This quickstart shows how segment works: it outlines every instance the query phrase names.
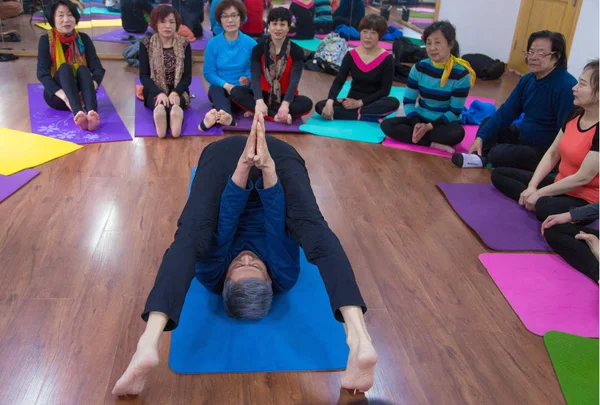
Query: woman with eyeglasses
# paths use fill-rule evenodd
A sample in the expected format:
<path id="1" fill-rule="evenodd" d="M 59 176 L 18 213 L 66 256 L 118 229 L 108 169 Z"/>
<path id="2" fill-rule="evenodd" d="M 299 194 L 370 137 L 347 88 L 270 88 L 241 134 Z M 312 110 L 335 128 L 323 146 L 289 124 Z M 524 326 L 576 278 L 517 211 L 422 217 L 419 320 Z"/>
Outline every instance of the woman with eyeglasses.
<path id="1" fill-rule="evenodd" d="M 246 17 L 246 9 L 243 3 L 237 0 L 221 0 L 215 10 L 215 17 L 224 30 L 222 33 L 210 39 L 206 47 L 203 72 L 205 78 L 210 84 L 208 94 L 214 108 L 207 113 L 199 126 L 199 130 L 206 131 L 217 123 L 226 126 L 235 125 L 232 109 L 231 93 L 234 87 L 238 86 L 249 87 L 251 83 L 250 61 L 253 49 L 256 45 L 256 41 L 239 30 Z"/>
<path id="2" fill-rule="evenodd" d="M 75 28 L 79 21 L 80 15 L 76 5 L 68 0 L 58 0 L 49 4 L 45 11 L 45 15 L 52 29 L 49 33 L 41 36 L 39 42 L 37 68 L 37 77 L 44 87 L 44 100 L 52 109 L 69 111 L 73 113 L 75 123 L 80 129 L 92 131 L 96 130 L 100 123 L 100 117 L 97 111 L 97 103 L 96 90 L 104 77 L 105 71 L 97 54 L 93 43 L 89 36 L 80 32 Z"/>
<path id="3" fill-rule="evenodd" d="M 491 178 L 493 185 L 501 192 L 527 209 L 534 212 L 540 221 L 545 221 L 549 216 L 563 213 L 577 207 L 581 207 L 599 202 L 599 109 L 600 105 L 598 75 L 599 71 L 598 59 L 587 64 L 577 83 L 572 90 L 576 107 L 563 125 L 551 146 L 546 152 L 534 172 L 520 169 L 501 167 L 493 171 Z M 558 164 L 558 173 L 555 178 L 548 176 Z"/>
<path id="4" fill-rule="evenodd" d="M 460 167 L 483 167 L 488 161 L 495 167 L 510 167 L 533 171 L 539 163 L 573 108 L 573 96 L 572 89 L 578 81 L 567 70 L 567 59 L 565 38 L 560 32 L 540 31 L 532 33 L 528 40 L 528 51 L 524 53 L 530 73 L 523 76 L 509 97 L 496 113 L 480 126 L 475 140 L 469 148 L 467 154 L 454 154 L 451 162 Z M 525 114 L 519 128 L 513 124 L 523 112 Z"/>

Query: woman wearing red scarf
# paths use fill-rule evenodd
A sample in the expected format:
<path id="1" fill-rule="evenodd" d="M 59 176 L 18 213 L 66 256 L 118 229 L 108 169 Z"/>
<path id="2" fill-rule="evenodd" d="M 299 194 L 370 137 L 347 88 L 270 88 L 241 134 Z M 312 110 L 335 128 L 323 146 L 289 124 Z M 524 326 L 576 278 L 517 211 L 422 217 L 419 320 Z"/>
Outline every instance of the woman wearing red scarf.
<path id="1" fill-rule="evenodd" d="M 86 34 L 78 32 L 75 27 L 81 17 L 76 6 L 68 0 L 54 0 L 45 11 L 45 16 L 52 29 L 49 33 L 40 37 L 38 52 L 37 77 L 44 87 L 44 99 L 50 107 L 59 110 L 69 110 L 73 111 L 75 124 L 81 129 L 93 131 L 98 127 L 100 120 L 97 110 L 96 90 L 100 84 L 105 72 L 97 55 L 92 41 Z"/>

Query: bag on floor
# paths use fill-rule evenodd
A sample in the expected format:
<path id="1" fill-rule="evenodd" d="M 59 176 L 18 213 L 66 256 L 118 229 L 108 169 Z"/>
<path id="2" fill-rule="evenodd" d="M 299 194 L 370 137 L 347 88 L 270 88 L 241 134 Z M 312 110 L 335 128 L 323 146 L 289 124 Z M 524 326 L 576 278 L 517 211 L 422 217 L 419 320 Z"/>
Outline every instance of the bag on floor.
<path id="1" fill-rule="evenodd" d="M 341 24 L 342 25 L 338 25 L 335 29 L 334 32 L 338 34 L 343 38 L 347 40 L 359 40 L 360 38 L 360 34 L 356 28 Z"/>
<path id="2" fill-rule="evenodd" d="M 399 38 L 403 36 L 403 32 L 392 26 L 389 26 L 387 31 L 380 40 L 385 41 L 393 41 L 397 38 Z"/>
<path id="3" fill-rule="evenodd" d="M 483 54 L 467 54 L 462 56 L 463 59 L 467 60 L 475 72 L 478 79 L 485 80 L 495 80 L 500 78 L 503 74 L 505 70 L 505 63 L 504 63 L 497 59 L 495 60 L 488 56 Z"/>
<path id="4" fill-rule="evenodd" d="M 314 57 L 314 63 L 318 65 L 320 69 L 326 73 L 337 74 L 341 66 L 342 61 L 348 49 L 346 41 L 337 34 L 333 33 L 329 33 L 320 43 Z"/>
<path id="5" fill-rule="evenodd" d="M 123 52 L 123 56 L 129 65 L 135 67 L 139 67 L 139 49 L 141 41 L 145 38 L 143 35 L 142 37 L 135 39 L 127 46 Z"/>
<path id="6" fill-rule="evenodd" d="M 408 39 L 404 37 L 399 37 L 394 40 L 392 48 L 392 51 L 394 55 L 396 64 L 398 64 L 402 62 L 407 63 L 415 63 L 423 59 L 427 58 L 426 50 L 415 44 Z"/>

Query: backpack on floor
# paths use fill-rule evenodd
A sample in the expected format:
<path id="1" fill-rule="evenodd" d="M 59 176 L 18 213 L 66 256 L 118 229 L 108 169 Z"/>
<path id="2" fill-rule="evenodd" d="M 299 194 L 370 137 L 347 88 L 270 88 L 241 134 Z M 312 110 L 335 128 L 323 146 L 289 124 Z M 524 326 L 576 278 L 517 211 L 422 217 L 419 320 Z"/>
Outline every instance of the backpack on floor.
<path id="1" fill-rule="evenodd" d="M 427 58 L 427 54 L 424 48 L 422 48 L 412 42 L 407 38 L 403 37 L 399 37 L 394 40 L 392 47 L 392 52 L 394 55 L 396 64 L 405 63 L 416 63 L 423 59 Z"/>
<path id="2" fill-rule="evenodd" d="M 348 47 L 345 40 L 335 33 L 330 33 L 321 41 L 314 56 L 314 61 L 324 72 L 328 73 L 337 74 L 341 66 L 343 58 L 348 50 Z"/>
<path id="3" fill-rule="evenodd" d="M 500 78 L 503 74 L 505 70 L 505 64 L 497 59 L 495 60 L 488 56 L 483 54 L 467 54 L 462 56 L 463 59 L 467 60 L 475 72 L 478 79 L 485 80 L 495 80 Z"/>

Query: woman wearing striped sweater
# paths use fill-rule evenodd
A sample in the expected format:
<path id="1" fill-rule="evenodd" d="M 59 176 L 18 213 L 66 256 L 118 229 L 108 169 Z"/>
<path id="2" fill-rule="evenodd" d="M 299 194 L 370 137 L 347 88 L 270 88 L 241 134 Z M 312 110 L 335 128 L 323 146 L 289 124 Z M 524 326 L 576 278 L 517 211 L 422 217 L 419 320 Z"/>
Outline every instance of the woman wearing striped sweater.
<path id="1" fill-rule="evenodd" d="M 403 102 L 406 116 L 384 120 L 381 125 L 383 132 L 388 136 L 401 142 L 426 146 L 453 153 L 455 145 L 463 140 L 465 133 L 460 123 L 461 113 L 470 89 L 475 81 L 475 73 L 467 62 L 451 53 L 456 44 L 454 27 L 449 21 L 440 21 L 428 26 L 423 35 L 429 58 L 415 64 L 410 72 Z"/>

